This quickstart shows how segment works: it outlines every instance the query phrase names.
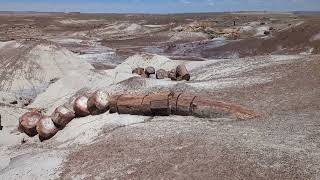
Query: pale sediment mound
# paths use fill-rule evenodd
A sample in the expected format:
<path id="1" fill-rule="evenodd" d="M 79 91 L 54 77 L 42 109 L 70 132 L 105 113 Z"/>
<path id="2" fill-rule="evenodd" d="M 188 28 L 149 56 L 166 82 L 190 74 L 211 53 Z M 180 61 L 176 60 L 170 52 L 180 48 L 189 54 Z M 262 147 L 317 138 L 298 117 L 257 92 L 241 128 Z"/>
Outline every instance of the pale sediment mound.
<path id="1" fill-rule="evenodd" d="M 90 65 L 86 62 L 82 61 L 69 51 L 51 44 L 45 44 L 22 42 L 20 43 L 12 42 L 0 47 L 0 54 L 4 60 L 0 62 L 3 67 L 7 68 L 0 68 L 0 75 L 1 91 L 11 92 L 17 94 L 27 96 L 34 97 L 43 91 L 48 87 L 52 80 L 60 78 L 75 71 L 81 71 L 81 69 L 89 69 Z"/>

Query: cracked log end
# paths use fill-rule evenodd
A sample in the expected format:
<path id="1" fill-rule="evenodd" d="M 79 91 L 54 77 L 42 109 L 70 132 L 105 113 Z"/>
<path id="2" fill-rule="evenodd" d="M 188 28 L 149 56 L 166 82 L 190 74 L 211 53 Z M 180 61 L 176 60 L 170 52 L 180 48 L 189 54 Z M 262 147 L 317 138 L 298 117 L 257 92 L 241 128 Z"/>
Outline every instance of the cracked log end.
<path id="1" fill-rule="evenodd" d="M 23 132 L 29 136 L 32 137 L 38 134 L 36 130 L 36 127 L 38 122 L 43 116 L 43 115 L 37 112 L 27 112 L 20 117 L 19 121 L 19 125 L 18 127 L 19 131 Z"/>
<path id="2" fill-rule="evenodd" d="M 52 120 L 56 126 L 62 129 L 63 128 L 73 119 L 75 118 L 75 114 L 74 112 L 63 105 L 55 109 L 55 110 L 52 115 Z"/>
<path id="3" fill-rule="evenodd" d="M 87 105 L 88 111 L 89 111 L 91 115 L 96 115 L 104 113 L 108 111 L 109 109 L 109 102 L 108 100 L 109 94 L 105 92 L 98 90 L 93 95 L 92 94 L 88 100 Z"/>
<path id="4" fill-rule="evenodd" d="M 90 113 L 87 106 L 88 101 L 88 97 L 86 96 L 82 96 L 78 97 L 74 102 L 74 106 L 73 107 L 76 115 L 82 117 L 84 117 L 90 115 Z"/>
<path id="5" fill-rule="evenodd" d="M 51 118 L 49 117 L 43 117 L 38 121 L 36 129 L 39 135 L 39 137 L 40 141 L 44 141 L 49 139 L 53 137 L 58 131 L 58 129 L 54 124 Z"/>

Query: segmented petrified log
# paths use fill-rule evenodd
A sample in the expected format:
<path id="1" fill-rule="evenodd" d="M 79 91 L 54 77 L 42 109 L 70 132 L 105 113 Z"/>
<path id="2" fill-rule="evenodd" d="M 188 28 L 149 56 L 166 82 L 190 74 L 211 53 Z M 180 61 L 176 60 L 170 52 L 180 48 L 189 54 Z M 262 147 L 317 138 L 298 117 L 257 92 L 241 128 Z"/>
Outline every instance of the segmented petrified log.
<path id="1" fill-rule="evenodd" d="M 18 129 L 22 132 L 23 132 L 29 136 L 32 137 L 38 134 L 36 128 L 38 122 L 43 116 L 43 115 L 37 112 L 27 112 L 20 117 L 19 121 L 19 125 Z"/>
<path id="2" fill-rule="evenodd" d="M 76 98 L 74 102 L 74 106 L 73 107 L 76 115 L 82 117 L 88 116 L 90 113 L 87 106 L 88 100 L 88 96 L 81 96 L 77 98 Z"/>
<path id="3" fill-rule="evenodd" d="M 108 93 L 104 92 L 105 91 L 98 90 L 89 97 L 87 104 L 87 108 L 91 115 L 96 115 L 101 114 L 109 110 L 109 106 L 108 97 L 109 97 Z"/>
<path id="4" fill-rule="evenodd" d="M 178 65 L 176 69 L 177 80 L 185 80 L 189 81 L 190 79 L 190 75 L 185 65 Z"/>
<path id="5" fill-rule="evenodd" d="M 147 67 L 145 70 L 145 74 L 149 76 L 152 74 L 155 74 L 155 68 L 150 66 L 151 67 Z"/>
<path id="6" fill-rule="evenodd" d="M 44 117 L 43 117 L 38 121 L 36 129 L 39 135 L 40 142 L 41 141 L 47 140 L 53 137 L 58 131 L 58 129 L 54 124 L 51 118 L 46 116 Z"/>
<path id="7" fill-rule="evenodd" d="M 168 77 L 168 72 L 167 71 L 163 69 L 160 69 L 156 71 L 156 78 L 159 79 L 164 79 Z"/>
<path id="8" fill-rule="evenodd" d="M 132 74 L 134 74 L 143 75 L 144 73 L 144 68 L 139 67 L 137 68 L 136 68 L 132 70 Z"/>
<path id="9" fill-rule="evenodd" d="M 185 93 L 161 92 L 162 93 L 151 94 L 143 96 L 125 95 L 112 96 L 109 98 L 110 106 L 110 112 L 114 113 L 117 112 L 120 114 L 143 115 L 150 116 L 165 116 L 170 115 L 195 116 L 205 118 L 215 118 L 224 117 L 228 116 L 233 115 L 240 119 L 248 119 L 253 118 L 258 116 L 258 114 L 251 110 L 236 105 L 214 100 L 208 97 L 199 96 L 191 94 Z"/>
<path id="10" fill-rule="evenodd" d="M 177 79 L 176 69 L 171 69 L 173 70 L 169 71 L 168 76 L 171 80 L 176 81 Z"/>
<path id="11" fill-rule="evenodd" d="M 52 118 L 52 120 L 57 127 L 61 129 L 65 127 L 71 120 L 75 118 L 76 115 L 75 115 L 74 111 L 68 108 L 64 105 L 62 105 L 55 109 L 55 110 L 51 116 Z"/>

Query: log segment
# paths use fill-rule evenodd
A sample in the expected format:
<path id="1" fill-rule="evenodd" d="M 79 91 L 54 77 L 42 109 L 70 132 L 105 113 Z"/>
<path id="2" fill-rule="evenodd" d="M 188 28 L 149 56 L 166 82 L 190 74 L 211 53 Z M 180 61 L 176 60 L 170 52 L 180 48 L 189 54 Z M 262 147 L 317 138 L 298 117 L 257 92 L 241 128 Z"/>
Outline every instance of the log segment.
<path id="1" fill-rule="evenodd" d="M 91 115 L 96 115 L 104 113 L 108 111 L 109 109 L 109 104 L 108 100 L 109 94 L 105 92 L 98 90 L 90 96 L 87 102 L 87 108 Z"/>
<path id="2" fill-rule="evenodd" d="M 73 107 L 76 115 L 82 117 L 88 116 L 90 113 L 87 106 L 88 101 L 88 97 L 86 96 L 81 96 L 77 98 L 76 98 L 74 102 L 74 106 Z"/>
<path id="3" fill-rule="evenodd" d="M 76 115 L 75 115 L 74 111 L 71 110 L 66 107 L 67 106 L 62 105 L 55 109 L 55 110 L 51 116 L 54 123 L 58 128 L 63 129 L 71 120 L 75 118 Z"/>
<path id="4" fill-rule="evenodd" d="M 44 141 L 49 139 L 53 137 L 59 130 L 58 129 L 54 124 L 51 118 L 49 117 L 43 117 L 38 121 L 36 129 L 39 135 L 39 137 L 40 141 Z"/>
<path id="5" fill-rule="evenodd" d="M 29 136 L 32 137 L 38 134 L 38 133 L 36 129 L 37 124 L 39 120 L 43 117 L 43 115 L 37 112 L 27 112 L 21 116 L 19 120 L 19 124 L 18 129 L 22 132 L 23 132 Z"/>

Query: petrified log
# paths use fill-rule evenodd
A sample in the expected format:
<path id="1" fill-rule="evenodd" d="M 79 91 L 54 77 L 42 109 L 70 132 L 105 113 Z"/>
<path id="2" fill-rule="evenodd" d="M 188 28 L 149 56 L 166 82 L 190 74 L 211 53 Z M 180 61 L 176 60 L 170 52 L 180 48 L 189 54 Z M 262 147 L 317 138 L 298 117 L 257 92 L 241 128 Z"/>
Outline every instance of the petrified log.
<path id="1" fill-rule="evenodd" d="M 56 108 L 51 117 L 52 117 L 52 120 L 57 127 L 62 129 L 63 128 L 73 119 L 75 118 L 75 113 L 71 110 L 66 107 L 66 106 L 63 105 Z"/>
<path id="2" fill-rule="evenodd" d="M 139 67 L 137 68 L 136 68 L 132 70 L 132 74 L 134 74 L 143 75 L 144 73 L 144 68 Z"/>
<path id="3" fill-rule="evenodd" d="M 178 65 L 176 69 L 177 80 L 185 80 L 189 81 L 190 79 L 190 75 L 185 65 Z"/>
<path id="4" fill-rule="evenodd" d="M 101 114 L 109 110 L 109 106 L 108 97 L 109 97 L 108 93 L 99 90 L 92 94 L 88 100 L 87 105 L 88 111 L 89 111 L 91 115 L 96 115 Z"/>
<path id="5" fill-rule="evenodd" d="M 110 112 L 113 113 L 117 112 L 120 114 L 143 115 L 150 116 L 165 116 L 170 115 L 195 116 L 205 118 L 213 118 L 224 117 L 228 116 L 233 115 L 240 119 L 248 119 L 260 116 L 253 111 L 239 106 L 219 101 L 216 101 L 209 98 L 185 93 L 161 92 L 162 93 L 151 94 L 144 96 L 124 95 L 112 96 L 109 98 L 110 106 Z"/>
<path id="6" fill-rule="evenodd" d="M 19 121 L 19 125 L 18 129 L 22 132 L 23 132 L 29 136 L 32 137 L 38 134 L 36 128 L 38 122 L 43 116 L 43 115 L 37 112 L 27 112 L 20 117 Z"/>
<path id="7" fill-rule="evenodd" d="M 73 107 L 76 115 L 82 117 L 88 116 L 90 113 L 87 106 L 88 101 L 88 97 L 86 96 L 81 96 L 77 98 L 76 98 L 74 102 L 74 106 Z"/>
<path id="8" fill-rule="evenodd" d="M 147 67 L 145 70 L 145 74 L 149 76 L 152 74 L 155 74 L 155 68 L 153 67 Z"/>
<path id="9" fill-rule="evenodd" d="M 177 79 L 176 69 L 172 69 L 168 74 L 168 76 L 171 80 L 176 81 Z"/>
<path id="10" fill-rule="evenodd" d="M 38 121 L 36 129 L 39 135 L 40 142 L 41 141 L 47 140 L 53 137 L 58 131 L 58 129 L 54 124 L 51 118 L 49 117 L 43 117 Z"/>
<path id="11" fill-rule="evenodd" d="M 156 71 L 156 78 L 159 79 L 164 79 L 168 77 L 168 72 L 163 69 L 160 69 Z"/>

